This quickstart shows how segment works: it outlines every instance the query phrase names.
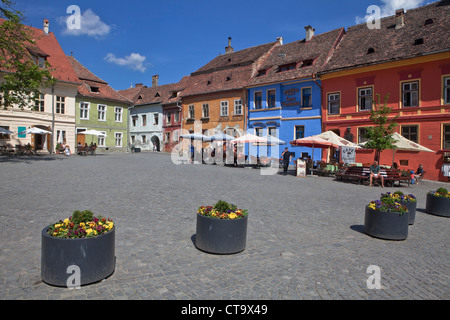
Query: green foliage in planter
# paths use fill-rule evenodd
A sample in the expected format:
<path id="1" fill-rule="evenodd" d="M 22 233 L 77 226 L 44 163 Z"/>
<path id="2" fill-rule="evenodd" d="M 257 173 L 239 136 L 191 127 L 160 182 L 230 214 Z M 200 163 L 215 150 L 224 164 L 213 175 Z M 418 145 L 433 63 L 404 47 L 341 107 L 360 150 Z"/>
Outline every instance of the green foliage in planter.
<path id="1" fill-rule="evenodd" d="M 89 222 L 93 220 L 94 215 L 91 211 L 87 210 L 81 211 L 77 210 L 73 212 L 72 218 L 72 222 L 76 224 L 78 224 L 82 222 L 84 223 Z"/>

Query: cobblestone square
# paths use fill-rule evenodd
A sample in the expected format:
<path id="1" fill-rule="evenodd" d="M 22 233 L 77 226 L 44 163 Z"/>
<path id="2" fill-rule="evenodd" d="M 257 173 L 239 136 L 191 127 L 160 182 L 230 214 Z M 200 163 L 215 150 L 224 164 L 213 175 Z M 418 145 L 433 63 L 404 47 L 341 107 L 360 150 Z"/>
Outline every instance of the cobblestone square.
<path id="1" fill-rule="evenodd" d="M 447 184 L 427 181 L 421 185 L 385 188 L 338 182 L 328 177 L 295 177 L 292 170 L 290 175 L 261 175 L 259 169 L 209 165 L 173 165 L 170 155 L 155 153 L 108 154 L 84 157 L 45 156 L 0 158 L 1 197 L 0 228 L 0 294 L 3 299 L 138 299 L 175 300 L 304 300 L 316 299 L 375 300 L 430 299 L 445 300 L 450 298 L 449 243 L 449 219 L 425 214 L 426 192 Z M 70 216 L 74 210 L 86 210 L 114 219 L 116 226 L 116 269 L 113 275 L 104 281 L 75 290 L 52 287 L 42 282 L 40 274 L 40 246 L 42 229 L 51 223 Z M 202 205 L 211 205 L 221 199 L 249 210 L 247 248 L 239 254 L 223 256 L 200 252 L 194 245 L 197 208 Z M 414 226 L 410 226 L 407 241 L 386 241 L 370 237 L 363 232 L 364 208 L 370 200 L 379 199 L 381 192 L 400 190 L 418 197 L 418 209 Z M 381 268 L 380 289 L 368 289 L 367 282 L 370 275 L 367 270 L 372 264 Z"/>

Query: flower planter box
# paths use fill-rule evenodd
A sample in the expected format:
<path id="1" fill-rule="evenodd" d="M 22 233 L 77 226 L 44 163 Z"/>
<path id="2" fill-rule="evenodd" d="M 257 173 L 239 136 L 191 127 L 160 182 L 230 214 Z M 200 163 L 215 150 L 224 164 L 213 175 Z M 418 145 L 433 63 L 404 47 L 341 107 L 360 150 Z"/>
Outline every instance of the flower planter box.
<path id="1" fill-rule="evenodd" d="M 416 212 L 417 202 L 408 202 L 404 201 L 406 202 L 402 202 L 403 205 L 407 207 L 408 211 L 409 219 L 409 225 L 413 225 L 415 221 Z"/>
<path id="2" fill-rule="evenodd" d="M 196 229 L 195 244 L 197 248 L 208 253 L 221 254 L 232 254 L 240 252 L 244 250 L 246 246 L 247 225 L 248 217 L 246 217 L 239 219 L 218 219 L 207 217 L 197 213 L 197 224 Z"/>
<path id="3" fill-rule="evenodd" d="M 393 212 L 385 212 L 372 209 L 366 206 L 365 212 L 364 231 L 367 234 L 374 237 L 387 240 L 404 240 L 408 237 L 409 217 L 409 212 L 402 214 L 397 213 Z"/>
<path id="4" fill-rule="evenodd" d="M 79 266 L 80 274 L 80 285 L 86 285 L 100 281 L 111 275 L 115 269 L 115 228 L 108 232 L 97 237 L 87 238 L 67 239 L 52 237 L 47 232 L 49 227 L 45 227 L 42 231 L 41 260 L 41 277 L 44 282 L 51 285 L 66 287 L 68 278 L 72 275 L 72 271 L 68 273 L 68 266 Z"/>
<path id="5" fill-rule="evenodd" d="M 434 215 L 446 217 L 450 217 L 450 198 L 438 197 L 434 196 L 430 194 L 427 194 L 426 208 L 426 212 Z"/>

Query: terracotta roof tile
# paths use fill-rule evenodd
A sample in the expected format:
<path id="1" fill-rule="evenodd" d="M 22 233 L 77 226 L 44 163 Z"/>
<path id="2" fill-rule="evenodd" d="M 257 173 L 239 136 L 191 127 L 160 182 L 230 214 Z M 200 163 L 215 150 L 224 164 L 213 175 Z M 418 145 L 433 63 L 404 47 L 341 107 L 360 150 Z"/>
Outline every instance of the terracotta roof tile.
<path id="1" fill-rule="evenodd" d="M 446 0 L 433 3 L 419 8 L 408 10 L 404 15 L 404 27 L 397 29 L 395 28 L 397 19 L 395 15 L 381 19 L 381 29 L 369 29 L 365 23 L 350 27 L 347 31 L 337 49 L 328 63 L 323 70 L 325 72 L 379 63 L 392 61 L 414 57 L 437 52 L 450 51 L 450 1 Z"/>

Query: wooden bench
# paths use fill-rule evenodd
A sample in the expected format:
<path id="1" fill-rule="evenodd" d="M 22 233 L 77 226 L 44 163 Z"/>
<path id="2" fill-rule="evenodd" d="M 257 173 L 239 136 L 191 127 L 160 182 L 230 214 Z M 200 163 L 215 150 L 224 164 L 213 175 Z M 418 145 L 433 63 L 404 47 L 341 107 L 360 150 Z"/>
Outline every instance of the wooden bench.
<path id="1" fill-rule="evenodd" d="M 370 176 L 370 167 L 366 167 L 350 166 L 343 172 L 336 173 L 336 180 L 347 181 L 355 180 L 362 184 L 367 180 L 369 180 Z M 409 186 L 411 181 L 410 177 L 406 177 L 402 176 L 398 170 L 394 169 L 390 169 L 382 168 L 380 171 L 381 176 L 383 176 L 385 183 L 393 185 L 398 181 L 400 187 L 401 182 L 407 182 Z"/>

